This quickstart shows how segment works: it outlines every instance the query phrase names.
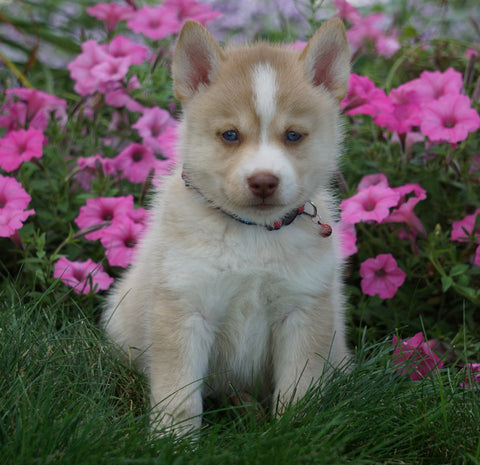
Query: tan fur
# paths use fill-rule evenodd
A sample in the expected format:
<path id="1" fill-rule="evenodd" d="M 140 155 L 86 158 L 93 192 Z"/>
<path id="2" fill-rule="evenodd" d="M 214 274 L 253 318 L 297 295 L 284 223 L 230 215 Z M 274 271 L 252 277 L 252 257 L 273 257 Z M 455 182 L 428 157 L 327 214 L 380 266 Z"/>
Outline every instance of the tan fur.
<path id="1" fill-rule="evenodd" d="M 278 231 L 269 231 L 260 225 L 270 224 L 309 200 L 315 203 L 324 222 L 334 223 L 333 203 L 328 191 L 329 178 L 339 152 L 340 131 L 338 104 L 348 88 L 349 53 L 341 21 L 330 20 L 317 32 L 302 54 L 266 44 L 222 50 L 203 27 L 191 21 L 185 23 L 176 48 L 173 66 L 174 89 L 184 108 L 179 151 L 191 181 L 201 192 L 185 185 L 180 175 L 181 165 L 163 184 L 152 205 L 152 222 L 139 250 L 137 261 L 117 284 L 109 299 L 102 319 L 110 336 L 150 378 L 154 425 L 178 430 L 200 427 L 203 396 L 228 394 L 232 389 L 270 398 L 279 415 L 286 404 L 303 396 L 310 385 L 318 379 L 329 356 L 329 363 L 338 364 L 347 356 L 344 332 L 341 274 L 338 233 L 326 238 L 319 236 L 319 227 L 305 214 Z M 253 194 L 246 181 L 261 172 L 279 178 L 278 190 L 264 200 Z M 211 205 L 254 221 L 259 225 L 244 225 Z M 236 141 L 227 143 L 222 134 L 233 129 L 239 134 Z M 303 135 L 299 142 L 288 141 L 285 136 L 290 130 Z M 262 85 L 273 97 L 264 101 L 255 85 Z M 259 110 L 272 115 L 267 126 Z"/>

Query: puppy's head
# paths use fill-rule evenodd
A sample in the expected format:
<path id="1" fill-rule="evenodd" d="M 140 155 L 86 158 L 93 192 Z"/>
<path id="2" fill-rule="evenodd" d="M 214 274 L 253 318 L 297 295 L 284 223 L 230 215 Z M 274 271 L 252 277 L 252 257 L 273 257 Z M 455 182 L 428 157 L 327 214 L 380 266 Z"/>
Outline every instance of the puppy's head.
<path id="1" fill-rule="evenodd" d="M 340 136 L 338 118 L 339 102 L 346 94 L 348 87 L 350 54 L 341 20 L 333 19 L 320 28 L 301 53 L 284 48 L 263 43 L 248 47 L 221 49 L 206 29 L 196 22 L 187 21 L 180 35 L 175 51 L 173 63 L 174 90 L 184 109 L 180 150 L 189 177 L 210 201 L 227 210 L 258 223 L 271 223 L 311 198 L 316 191 L 326 185 L 337 156 Z"/>

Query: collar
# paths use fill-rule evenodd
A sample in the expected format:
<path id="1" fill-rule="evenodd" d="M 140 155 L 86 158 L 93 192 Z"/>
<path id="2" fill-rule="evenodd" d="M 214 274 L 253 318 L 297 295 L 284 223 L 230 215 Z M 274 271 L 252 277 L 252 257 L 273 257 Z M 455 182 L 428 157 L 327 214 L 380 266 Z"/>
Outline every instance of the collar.
<path id="1" fill-rule="evenodd" d="M 304 214 L 311 217 L 314 222 L 315 222 L 320 226 L 320 230 L 319 234 L 323 237 L 328 237 L 333 233 L 330 225 L 321 222 L 321 220 L 317 213 L 317 209 L 314 203 L 310 201 L 290 211 L 284 216 L 272 224 L 260 224 L 228 211 L 217 205 L 212 201 L 208 199 L 198 187 L 193 184 L 186 173 L 185 169 L 182 169 L 181 175 L 186 187 L 192 188 L 198 193 L 213 207 L 235 220 L 247 225 L 261 226 L 265 228 L 269 231 L 275 231 L 294 222 L 297 217 Z M 313 213 L 306 212 L 306 205 L 310 205 L 313 209 Z"/>

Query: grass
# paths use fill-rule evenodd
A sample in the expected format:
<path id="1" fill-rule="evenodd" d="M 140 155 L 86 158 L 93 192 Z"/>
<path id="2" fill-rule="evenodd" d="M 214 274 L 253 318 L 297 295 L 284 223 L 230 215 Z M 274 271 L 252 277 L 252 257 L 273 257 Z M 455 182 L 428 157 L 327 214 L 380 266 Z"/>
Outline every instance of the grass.
<path id="1" fill-rule="evenodd" d="M 391 348 L 389 340 L 357 351 L 356 364 L 351 372 L 340 374 L 322 388 L 313 389 L 305 400 L 291 409 L 278 421 L 267 417 L 259 418 L 254 413 L 240 415 L 234 407 L 210 408 L 204 416 L 204 427 L 197 442 L 150 437 L 148 422 L 148 387 L 143 377 L 117 360 L 115 353 L 93 321 L 96 302 L 84 296 L 60 295 L 56 288 L 41 294 L 25 292 L 20 297 L 18 284 L 0 295 L 0 464 L 47 464 L 52 463 L 83 464 L 184 464 L 298 464 L 480 464 L 480 393 L 458 387 L 462 377 L 445 371 L 438 376 L 416 383 L 397 375 L 391 363 Z"/>

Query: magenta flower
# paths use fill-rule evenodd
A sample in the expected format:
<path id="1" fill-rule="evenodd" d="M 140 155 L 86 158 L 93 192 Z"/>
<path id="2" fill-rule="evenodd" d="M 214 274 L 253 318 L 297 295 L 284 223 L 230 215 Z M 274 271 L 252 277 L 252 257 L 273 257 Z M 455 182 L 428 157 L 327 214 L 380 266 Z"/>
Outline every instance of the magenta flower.
<path id="1" fill-rule="evenodd" d="M 66 101 L 57 97 L 35 89 L 19 88 L 11 88 L 6 90 L 7 97 L 1 110 L 8 114 L 0 116 L 0 126 L 5 127 L 9 130 L 14 130 L 28 127 L 42 130 L 46 129 L 49 122 L 53 115 L 61 124 L 65 124 L 67 120 L 66 110 L 67 106 Z"/>
<path id="2" fill-rule="evenodd" d="M 104 84 L 122 80 L 126 75 L 129 69 L 131 63 L 129 57 L 122 57 L 116 58 L 109 55 L 106 55 L 101 63 L 97 64 L 90 69 L 91 76 L 97 80 L 99 84 L 103 83 Z"/>
<path id="3" fill-rule="evenodd" d="M 172 118 L 169 112 L 157 107 L 145 108 L 142 115 L 132 127 L 136 129 L 141 137 L 145 146 L 157 153 L 160 151 L 160 143 L 158 139 L 165 131 L 168 128 L 177 125 L 177 121 Z"/>
<path id="4" fill-rule="evenodd" d="M 107 290 L 114 281 L 104 270 L 102 265 L 96 263 L 89 259 L 84 262 L 71 261 L 62 256 L 54 265 L 54 277 L 61 280 L 66 285 L 73 288 L 77 294 L 87 294 L 91 292 L 96 293 L 100 290 Z"/>
<path id="5" fill-rule="evenodd" d="M 71 78 L 75 81 L 74 89 L 78 94 L 83 96 L 95 93 L 98 89 L 100 83 L 99 78 L 92 73 L 95 66 L 100 65 L 109 59 L 109 56 L 104 45 L 99 45 L 95 40 L 89 40 L 81 44 L 82 52 L 73 61 L 68 64 L 67 68 L 69 69 Z"/>
<path id="6" fill-rule="evenodd" d="M 420 78 L 415 79 L 404 84 L 404 87 L 415 91 L 418 97 L 423 104 L 440 98 L 446 95 L 453 94 L 457 95 L 460 94 L 463 84 L 462 74 L 456 71 L 452 68 L 448 68 L 445 72 L 435 71 L 423 71 L 420 76 Z"/>
<path id="7" fill-rule="evenodd" d="M 340 239 L 341 247 L 341 256 L 343 259 L 355 254 L 359 251 L 356 244 L 357 239 L 355 227 L 353 224 L 347 223 L 341 221 L 337 223 L 337 228 Z"/>
<path id="8" fill-rule="evenodd" d="M 152 168 L 155 170 L 158 160 L 151 150 L 140 144 L 136 143 L 131 143 L 113 159 L 114 164 L 117 170 L 121 172 L 121 177 L 125 178 L 134 183 L 144 183 Z"/>
<path id="9" fill-rule="evenodd" d="M 480 363 L 467 363 L 466 367 L 465 378 L 464 383 L 460 383 L 460 386 L 466 388 L 473 387 L 476 391 L 479 384 L 480 386 Z"/>
<path id="10" fill-rule="evenodd" d="M 176 34 L 180 31 L 182 23 L 178 20 L 178 12 L 167 8 L 163 6 L 152 7 L 148 6 L 144 6 L 135 12 L 132 17 L 128 20 L 127 25 L 128 28 L 135 32 L 144 34 L 144 35 L 153 40 L 162 39 L 172 34 Z"/>
<path id="11" fill-rule="evenodd" d="M 419 126 L 421 122 L 421 107 L 419 98 L 417 92 L 405 86 L 399 86 L 398 88 L 391 91 L 389 97 L 392 102 L 392 107 L 384 111 L 380 111 L 374 119 L 374 123 L 386 128 L 390 131 L 402 134 L 410 132 L 414 126 Z"/>
<path id="12" fill-rule="evenodd" d="M 358 10 L 354 7 L 350 5 L 350 3 L 345 0 L 334 0 L 333 3 L 335 7 L 338 11 L 337 14 L 341 19 L 346 20 L 353 24 L 357 22 L 361 21 L 362 17 Z"/>
<path id="13" fill-rule="evenodd" d="M 112 57 L 117 58 L 128 58 L 130 63 L 134 65 L 140 65 L 145 61 L 147 53 L 147 48 L 144 46 L 136 43 L 132 41 L 127 37 L 120 35 L 116 35 L 108 45 L 108 52 Z"/>
<path id="14" fill-rule="evenodd" d="M 134 211 L 133 195 L 119 197 L 103 197 L 88 199 L 85 205 L 80 208 L 79 216 L 74 220 L 78 227 L 82 229 L 102 224 L 106 222 L 111 223 L 115 220 L 120 220 L 128 216 L 129 212 Z M 88 240 L 95 240 L 99 239 L 105 234 L 106 228 L 102 228 L 95 232 L 89 233 L 85 236 Z"/>
<path id="15" fill-rule="evenodd" d="M 467 96 L 460 94 L 448 94 L 436 100 L 424 105 L 420 127 L 421 132 L 434 142 L 447 142 L 454 144 L 467 138 L 469 132 L 476 131 L 480 126 L 480 118 L 475 109 L 471 108 L 470 104 L 470 100 Z"/>
<path id="16" fill-rule="evenodd" d="M 412 212 L 419 201 L 426 199 L 426 191 L 417 184 L 407 184 L 393 189 L 400 194 L 400 200 L 397 206 L 383 222 L 392 222 L 405 223 L 409 225 L 415 233 L 421 234 L 422 236 L 426 236 L 426 231 L 420 219 Z"/>
<path id="17" fill-rule="evenodd" d="M 391 254 L 381 254 L 376 257 L 365 260 L 360 266 L 361 286 L 362 292 L 367 295 L 373 296 L 377 295 L 382 299 L 388 299 L 393 298 L 400 286 L 404 283 L 406 276 L 405 272 L 399 268 L 395 259 Z"/>
<path id="18" fill-rule="evenodd" d="M 475 241 L 480 243 L 480 221 L 475 229 L 475 225 L 477 221 L 477 218 L 480 214 L 480 209 L 477 209 L 473 214 L 465 216 L 462 220 L 457 221 L 453 222 L 451 236 L 452 241 L 459 241 L 463 242 L 468 241 L 472 236 Z"/>
<path id="19" fill-rule="evenodd" d="M 444 363 L 433 351 L 431 346 L 433 345 L 431 341 L 425 341 L 421 331 L 411 338 L 403 341 L 399 342 L 397 337 L 393 334 L 392 343 L 396 347 L 393 354 L 393 362 L 398 367 L 397 371 L 402 375 L 408 373 L 412 381 L 416 381 L 424 378 L 435 370 L 442 368 Z"/>
<path id="20" fill-rule="evenodd" d="M 189 18 L 197 21 L 204 25 L 207 22 L 217 19 L 223 15 L 221 11 L 212 10 L 210 6 L 193 0 L 167 0 L 162 4 L 171 11 L 176 11 L 179 22 L 182 23 Z"/>
<path id="21" fill-rule="evenodd" d="M 358 185 L 358 190 L 360 191 L 369 187 L 373 185 L 381 186 L 387 188 L 389 187 L 387 176 L 383 173 L 374 173 L 376 174 L 367 175 L 363 176 Z"/>
<path id="22" fill-rule="evenodd" d="M 343 200 L 340 205 L 341 211 L 341 217 L 344 222 L 355 224 L 361 222 L 375 221 L 379 223 L 383 221 L 390 213 L 390 208 L 396 206 L 400 198 L 400 194 L 391 188 L 380 185 L 371 185 L 348 199 Z"/>
<path id="23" fill-rule="evenodd" d="M 105 231 L 100 240 L 106 250 L 105 254 L 110 265 L 113 266 L 126 267 L 133 262 L 134 258 L 135 248 L 140 239 L 145 227 L 142 223 L 133 221 L 127 217 L 123 217 L 122 221 L 114 221 L 110 227 Z"/>
<path id="24" fill-rule="evenodd" d="M 0 175 L 0 237 L 10 237 L 14 235 L 16 231 L 22 227 L 25 220 L 31 215 L 35 213 L 34 209 L 26 210 L 26 209 L 31 200 L 31 196 L 24 190 L 20 182 L 10 177 Z"/>
<path id="25" fill-rule="evenodd" d="M 105 24 L 107 31 L 112 31 L 116 26 L 119 21 L 126 20 L 132 15 L 134 11 L 132 7 L 120 5 L 113 3 L 99 3 L 93 6 L 86 8 L 87 13 L 92 16 L 100 20 L 105 21 Z"/>
<path id="26" fill-rule="evenodd" d="M 33 158 L 40 158 L 43 154 L 43 132 L 39 129 L 30 128 L 26 130 L 22 129 L 8 132 L 0 141 L 0 167 L 8 172 L 16 170 L 23 162 L 31 160 Z"/>
<path id="27" fill-rule="evenodd" d="M 358 75 L 352 72 L 349 82 L 349 88 L 346 97 L 341 103 L 341 107 L 346 114 L 352 115 L 365 114 L 374 117 L 380 112 L 389 113 L 393 108 L 393 104 L 390 98 L 386 96 L 385 92 L 381 89 L 376 87 L 374 82 L 367 77 Z"/>

